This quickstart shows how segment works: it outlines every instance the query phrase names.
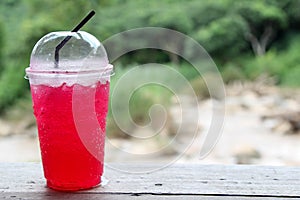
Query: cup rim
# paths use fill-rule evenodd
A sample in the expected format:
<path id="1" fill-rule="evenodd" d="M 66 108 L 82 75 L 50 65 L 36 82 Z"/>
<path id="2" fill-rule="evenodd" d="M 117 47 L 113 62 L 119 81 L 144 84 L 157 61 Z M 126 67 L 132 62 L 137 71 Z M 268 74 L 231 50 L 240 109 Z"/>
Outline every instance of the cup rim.
<path id="1" fill-rule="evenodd" d="M 83 74 L 101 73 L 108 73 L 113 71 L 113 65 L 109 64 L 104 68 L 102 69 L 84 70 L 85 69 L 81 70 L 82 69 L 76 70 L 59 70 L 55 69 L 51 70 L 33 70 L 29 67 L 28 66 L 25 70 L 26 74 L 59 74 L 72 75 Z"/>

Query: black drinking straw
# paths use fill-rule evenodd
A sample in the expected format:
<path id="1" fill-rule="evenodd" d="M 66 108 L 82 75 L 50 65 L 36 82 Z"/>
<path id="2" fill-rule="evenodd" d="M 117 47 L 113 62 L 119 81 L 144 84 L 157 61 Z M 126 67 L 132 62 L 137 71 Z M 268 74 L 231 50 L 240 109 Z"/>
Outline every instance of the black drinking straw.
<path id="1" fill-rule="evenodd" d="M 59 58 L 59 52 L 62 47 L 70 40 L 72 36 L 68 36 L 63 39 L 65 40 L 63 40 L 56 46 L 55 51 L 55 68 L 58 68 Z M 94 16 L 95 12 L 93 9 L 92 11 L 90 11 L 88 15 L 70 32 L 76 32 L 82 27 Z"/>

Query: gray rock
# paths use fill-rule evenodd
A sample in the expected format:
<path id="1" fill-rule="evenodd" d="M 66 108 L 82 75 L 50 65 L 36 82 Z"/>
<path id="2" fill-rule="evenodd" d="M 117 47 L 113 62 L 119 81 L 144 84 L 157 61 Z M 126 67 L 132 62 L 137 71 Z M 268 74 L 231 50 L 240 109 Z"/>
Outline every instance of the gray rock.
<path id="1" fill-rule="evenodd" d="M 254 160 L 257 159 L 261 158 L 261 154 L 255 147 L 245 144 L 243 144 L 239 146 L 238 147 L 235 151 L 234 154 L 235 159 L 237 164 L 253 164 Z"/>
<path id="2" fill-rule="evenodd" d="M 11 126 L 6 122 L 5 121 L 0 119 L 0 136 L 6 136 L 11 135 L 13 130 L 12 131 L 12 126 Z"/>

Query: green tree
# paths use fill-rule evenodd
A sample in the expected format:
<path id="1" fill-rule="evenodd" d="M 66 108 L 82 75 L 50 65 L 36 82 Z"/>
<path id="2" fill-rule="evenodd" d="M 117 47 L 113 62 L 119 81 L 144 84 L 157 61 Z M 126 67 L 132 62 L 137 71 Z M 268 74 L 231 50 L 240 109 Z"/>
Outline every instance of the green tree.
<path id="1" fill-rule="evenodd" d="M 244 0 L 240 1 L 228 0 L 216 1 L 213 3 L 204 4 L 204 7 L 208 7 L 200 14 L 199 18 L 207 19 L 207 21 L 202 21 L 201 26 L 197 27 L 198 29 L 195 34 L 198 41 L 202 42 L 209 51 L 213 53 L 217 52 L 225 55 L 232 52 L 234 55 L 239 54 L 240 51 L 248 48 L 247 42 L 249 42 L 255 55 L 263 55 L 266 51 L 268 47 L 275 38 L 276 34 L 288 27 L 288 16 L 284 8 L 285 4 L 275 0 L 270 1 L 266 0 L 254 0 L 250 1 Z M 215 10 L 219 11 L 219 14 L 214 15 L 216 18 L 204 16 L 211 16 L 210 11 Z"/>
<path id="2" fill-rule="evenodd" d="M 2 70 L 3 70 L 4 61 L 3 63 L 4 55 L 3 57 L 4 52 L 4 50 L 3 52 L 5 46 L 4 45 L 4 35 L 5 37 L 4 30 L 4 25 L 2 21 L 2 19 L 0 19 L 0 75 Z"/>
<path id="3" fill-rule="evenodd" d="M 194 35 L 197 41 L 205 47 L 207 51 L 219 57 L 229 56 L 233 56 L 239 54 L 243 49 L 247 48 L 247 44 L 244 38 L 244 33 L 248 30 L 247 24 L 244 19 L 237 15 L 229 15 L 222 18 L 217 19 L 211 22 L 204 26 L 200 27 L 198 31 Z"/>
<path id="4" fill-rule="evenodd" d="M 245 37 L 250 43 L 252 47 L 253 52 L 257 55 L 264 55 L 268 46 L 272 41 L 277 33 L 282 30 L 288 26 L 288 19 L 287 15 L 283 9 L 279 5 L 276 1 L 266 1 L 257 0 L 249 1 L 243 0 L 245 1 L 239 1 L 236 5 L 236 11 L 240 16 L 244 18 L 247 23 L 248 28 L 245 33 Z"/>

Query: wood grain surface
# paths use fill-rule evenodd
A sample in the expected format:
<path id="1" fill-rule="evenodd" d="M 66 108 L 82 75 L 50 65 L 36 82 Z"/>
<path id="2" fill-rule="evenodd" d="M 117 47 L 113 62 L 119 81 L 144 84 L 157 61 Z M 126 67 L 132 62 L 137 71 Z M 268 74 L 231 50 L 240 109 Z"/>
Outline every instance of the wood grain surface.
<path id="1" fill-rule="evenodd" d="M 225 199 L 277 199 L 300 198 L 300 168 L 294 167 L 259 166 L 243 165 L 210 165 L 188 164 L 190 165 L 177 164 L 152 172 L 140 173 L 149 169 L 155 168 L 155 165 L 143 164 L 136 165 L 130 164 L 106 164 L 104 177 L 109 180 L 107 184 L 90 190 L 86 190 L 70 193 L 57 192 L 47 188 L 43 176 L 42 167 L 40 163 L 0 163 L 0 199 L 102 199 L 189 199 Z M 121 172 L 115 169 L 121 169 Z"/>

